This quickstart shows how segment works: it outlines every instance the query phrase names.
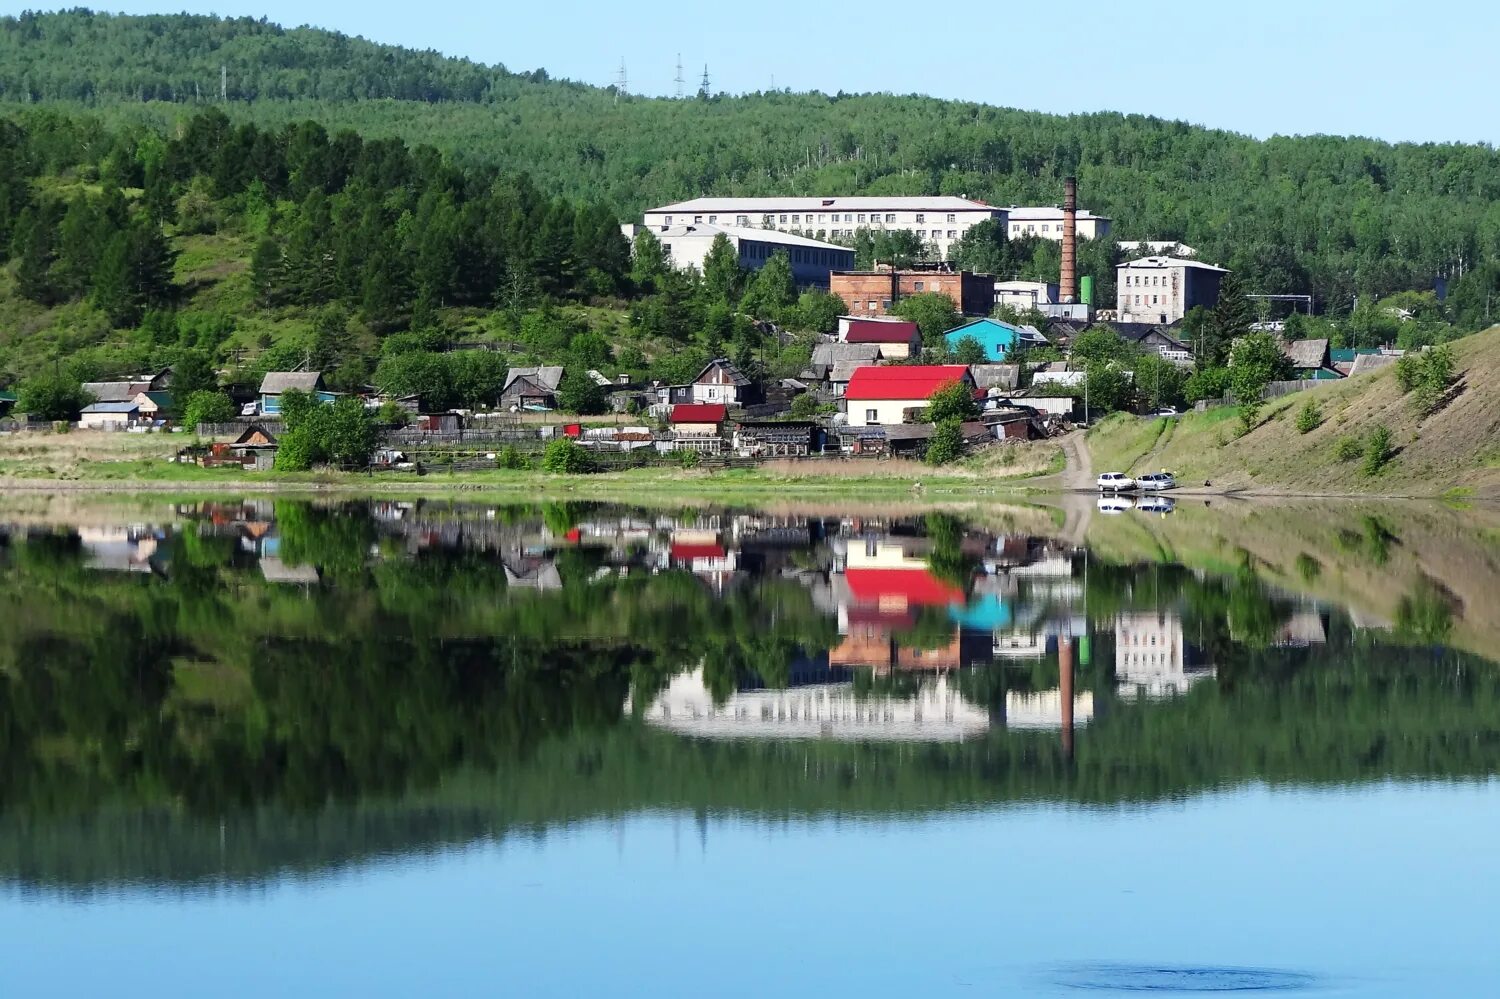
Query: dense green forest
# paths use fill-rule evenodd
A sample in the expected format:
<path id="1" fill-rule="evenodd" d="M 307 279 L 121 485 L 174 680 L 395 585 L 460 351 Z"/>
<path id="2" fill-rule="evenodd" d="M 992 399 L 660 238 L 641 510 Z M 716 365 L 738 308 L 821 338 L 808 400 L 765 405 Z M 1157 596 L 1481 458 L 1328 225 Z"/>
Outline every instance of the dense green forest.
<path id="1" fill-rule="evenodd" d="M 1094 692 L 1096 713 L 1069 754 L 1055 732 L 995 730 L 963 744 L 903 745 L 686 739 L 639 723 L 625 707 L 648 699 L 674 674 L 703 663 L 709 685 L 725 695 L 745 683 L 787 684 L 786 664 L 837 641 L 833 619 L 802 584 L 768 573 L 719 597 L 687 572 L 599 574 L 601 551 L 567 548 L 556 553 L 564 587 L 551 593 L 509 588 L 497 555 L 476 543 L 407 553 L 403 539 L 362 504 L 281 503 L 274 509 L 282 559 L 320 568 L 320 583 L 299 588 L 267 583 L 237 536 L 204 523 L 163 537 L 150 574 L 98 571 L 75 532 L 40 528 L 0 534 L 0 751 L 7 779 L 0 791 L 0 873 L 30 882 L 78 888 L 145 880 L 185 884 L 208 878 L 256 880 L 280 870 L 321 868 L 392 850 L 413 851 L 652 807 L 779 817 L 832 814 L 896 817 L 1010 801 L 1147 802 L 1248 780 L 1331 783 L 1398 777 L 1490 777 L 1500 760 L 1500 675 L 1482 658 L 1440 647 L 1450 625 L 1437 607 L 1398 627 L 1399 643 L 1330 617 L 1327 646 L 1279 648 L 1272 638 L 1294 606 L 1250 570 L 1215 577 L 1173 567 L 1092 562 L 1086 596 L 1095 649 L 1077 684 Z M 1115 693 L 1113 615 L 1128 610 L 1173 610 L 1217 676 L 1168 701 L 1137 701 Z M 1005 691 L 1055 687 L 1056 657 L 958 673 L 963 697 L 1002 716 Z M 559 532 L 605 511 L 574 503 L 500 509 L 494 521 Z M 938 540 L 957 524 L 940 517 L 905 525 Z M 900 677 L 865 681 L 872 693 L 897 692 L 921 681 Z M 435 506 L 416 537 L 445 523 Z"/>

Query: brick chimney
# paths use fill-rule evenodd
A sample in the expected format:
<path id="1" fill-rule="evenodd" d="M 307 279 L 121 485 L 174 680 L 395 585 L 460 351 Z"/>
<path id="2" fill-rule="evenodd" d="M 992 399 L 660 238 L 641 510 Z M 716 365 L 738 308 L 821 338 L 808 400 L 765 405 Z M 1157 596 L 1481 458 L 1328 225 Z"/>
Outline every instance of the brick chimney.
<path id="1" fill-rule="evenodd" d="M 1063 233 L 1061 251 L 1061 270 L 1059 288 L 1059 298 L 1062 303 L 1075 303 L 1077 299 L 1076 242 L 1077 181 L 1075 177 L 1067 177 L 1064 182 L 1065 188 L 1063 207 Z"/>

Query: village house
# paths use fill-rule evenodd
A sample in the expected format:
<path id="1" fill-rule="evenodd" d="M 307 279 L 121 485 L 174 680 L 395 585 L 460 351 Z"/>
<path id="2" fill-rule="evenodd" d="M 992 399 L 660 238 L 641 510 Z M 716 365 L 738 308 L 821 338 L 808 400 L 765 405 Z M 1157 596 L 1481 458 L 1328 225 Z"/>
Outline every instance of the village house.
<path id="1" fill-rule="evenodd" d="M 944 337 L 949 349 L 956 350 L 962 339 L 971 338 L 978 342 L 985 352 L 985 359 L 992 363 L 1003 363 L 1015 347 L 1048 346 L 1050 342 L 1034 326 L 1017 326 L 990 318 L 982 318 L 958 327 L 947 332 Z"/>
<path id="2" fill-rule="evenodd" d="M 164 391 L 140 392 L 133 400 L 139 408 L 142 419 L 154 421 L 173 419 L 176 415 L 177 411 L 170 393 Z"/>
<path id="3" fill-rule="evenodd" d="M 851 317 L 841 317 L 839 321 L 839 336 L 842 343 L 877 347 L 883 360 L 905 360 L 919 353 L 921 349 L 921 339 L 919 329 L 915 322 L 900 320 L 873 320 Z"/>
<path id="4" fill-rule="evenodd" d="M 1334 367 L 1327 339 L 1298 340 L 1282 348 L 1291 360 L 1294 368 L 1294 378 L 1301 380 L 1336 380 L 1345 376 Z"/>
<path id="5" fill-rule="evenodd" d="M 79 427 L 83 429 L 114 430 L 123 429 L 135 424 L 140 418 L 140 407 L 136 402 L 97 402 L 83 408 L 80 414 Z"/>
<path id="6" fill-rule="evenodd" d="M 866 317 L 887 315 L 900 300 L 917 294 L 936 293 L 947 295 L 964 315 L 986 315 L 993 309 L 995 298 L 993 276 L 949 269 L 945 264 L 899 269 L 878 264 L 874 270 L 834 272 L 830 279 L 830 291 L 841 298 L 855 315 Z"/>
<path id="7" fill-rule="evenodd" d="M 1161 256 L 1152 256 L 1124 262 L 1117 266 L 1117 283 L 1118 319 L 1127 322 L 1146 322 L 1167 325 L 1181 320 L 1194 307 L 1212 308 L 1217 304 L 1220 285 L 1226 270 L 1192 259 Z"/>
<path id="8" fill-rule="evenodd" d="M 816 344 L 813 348 L 809 367 L 803 371 L 802 377 L 808 380 L 821 382 L 827 381 L 834 366 L 842 362 L 852 362 L 862 365 L 877 363 L 881 359 L 880 344 L 871 344 L 837 342 Z"/>
<path id="9" fill-rule="evenodd" d="M 565 370 L 562 366 L 522 366 L 509 368 L 500 399 L 501 408 L 511 411 L 534 411 L 553 410 L 557 408 L 557 392 Z"/>
<path id="10" fill-rule="evenodd" d="M 723 448 L 722 428 L 727 418 L 727 406 L 722 403 L 679 403 L 672 407 L 668 420 L 671 430 L 671 443 L 674 450 L 688 449 L 711 454 L 719 454 Z"/>
<path id="11" fill-rule="evenodd" d="M 132 402 L 142 393 L 165 391 L 170 385 L 173 370 L 169 367 L 162 369 L 154 374 L 138 374 L 122 380 L 84 382 L 81 387 L 98 403 L 123 403 Z"/>
<path id="12" fill-rule="evenodd" d="M 1193 352 L 1187 344 L 1173 336 L 1164 327 L 1149 323 L 1117 322 L 1107 324 L 1121 339 L 1134 344 L 1145 350 L 1154 351 L 1167 360 L 1180 365 L 1189 365 L 1193 363 Z"/>
<path id="13" fill-rule="evenodd" d="M 732 444 L 735 454 L 746 457 L 797 457 L 806 456 L 820 450 L 818 425 L 815 421 L 747 420 L 738 422 L 732 437 Z"/>
<path id="14" fill-rule="evenodd" d="M 259 391 L 259 412 L 264 415 L 279 415 L 281 411 L 281 398 L 286 391 L 300 391 L 313 397 L 315 401 L 321 404 L 331 403 L 338 397 L 325 389 L 321 372 L 311 371 L 291 372 L 267 372 L 263 378 Z"/>
<path id="15" fill-rule="evenodd" d="M 722 403 L 728 406 L 743 406 L 757 401 L 758 395 L 752 382 L 727 358 L 716 358 L 708 363 L 695 377 L 690 384 L 691 401 L 695 403 Z"/>
<path id="16" fill-rule="evenodd" d="M 865 367 L 855 370 L 844 395 L 848 427 L 865 427 L 919 422 L 934 392 L 956 382 L 972 391 L 976 387 L 967 367 L 963 365 L 918 365 L 913 366 Z"/>

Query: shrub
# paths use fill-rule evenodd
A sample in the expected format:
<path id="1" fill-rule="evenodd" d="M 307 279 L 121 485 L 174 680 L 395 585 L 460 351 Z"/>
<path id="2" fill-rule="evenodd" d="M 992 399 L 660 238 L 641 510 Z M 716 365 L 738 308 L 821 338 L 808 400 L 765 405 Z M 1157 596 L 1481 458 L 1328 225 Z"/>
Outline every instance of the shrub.
<path id="1" fill-rule="evenodd" d="M 27 414 L 30 419 L 44 421 L 60 421 L 76 419 L 80 409 L 94 401 L 91 395 L 85 391 L 79 381 L 60 374 L 41 374 L 21 384 L 16 408 Z"/>
<path id="2" fill-rule="evenodd" d="M 689 449 L 680 449 L 673 452 L 674 458 L 678 465 L 685 469 L 697 468 L 701 462 L 701 456 L 698 451 Z"/>
<path id="3" fill-rule="evenodd" d="M 1296 419 L 1296 428 L 1300 434 L 1306 434 L 1318 428 L 1323 421 L 1323 415 L 1319 404 L 1313 399 L 1308 399 L 1300 410 Z"/>
<path id="4" fill-rule="evenodd" d="M 939 423 L 927 448 L 926 459 L 929 464 L 942 465 L 955 461 L 962 455 L 963 443 L 960 420 L 948 419 Z"/>
<path id="5" fill-rule="evenodd" d="M 1388 464 L 1392 456 L 1391 440 L 1392 436 L 1388 429 L 1382 426 L 1372 430 L 1365 444 L 1362 472 L 1365 476 L 1375 476 Z"/>
<path id="6" fill-rule="evenodd" d="M 1396 378 L 1402 393 L 1410 393 L 1420 383 L 1422 365 L 1418 355 L 1414 353 L 1407 353 L 1398 359 L 1396 365 Z"/>
<path id="7" fill-rule="evenodd" d="M 592 457 L 587 450 L 570 438 L 561 438 L 549 443 L 543 454 L 541 466 L 545 472 L 560 474 L 583 474 L 594 471 L 595 465 Z"/>
<path id="8" fill-rule="evenodd" d="M 1352 461 L 1360 456 L 1365 449 L 1356 437 L 1349 435 L 1341 436 L 1335 443 L 1334 448 L 1336 458 L 1342 462 Z"/>
<path id="9" fill-rule="evenodd" d="M 801 393 L 791 401 L 790 411 L 792 416 L 801 419 L 810 418 L 816 414 L 818 407 L 817 397 L 810 393 Z"/>
<path id="10" fill-rule="evenodd" d="M 514 445 L 507 445 L 498 455 L 496 460 L 498 468 L 510 470 L 527 470 L 532 466 L 529 458 L 521 453 Z"/>
<path id="11" fill-rule="evenodd" d="M 377 411 L 377 420 L 380 424 L 397 428 L 406 427 L 410 422 L 410 411 L 393 400 L 388 400 L 380 405 Z"/>
<path id="12" fill-rule="evenodd" d="M 1424 417 L 1434 410 L 1454 377 L 1454 362 L 1451 348 L 1445 346 L 1433 348 L 1416 355 L 1408 354 L 1398 360 L 1398 379 L 1403 389 L 1411 395 L 1410 406 L 1419 417 Z"/>
<path id="13" fill-rule="evenodd" d="M 235 418 L 236 412 L 232 399 L 223 393 L 199 390 L 188 395 L 182 422 L 188 427 L 195 428 L 200 424 L 226 424 Z"/>

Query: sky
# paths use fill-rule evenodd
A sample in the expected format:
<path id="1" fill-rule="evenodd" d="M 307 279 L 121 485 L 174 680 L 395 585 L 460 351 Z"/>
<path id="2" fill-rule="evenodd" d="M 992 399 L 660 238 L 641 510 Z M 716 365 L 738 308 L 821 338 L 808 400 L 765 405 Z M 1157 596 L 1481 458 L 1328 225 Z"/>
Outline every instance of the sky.
<path id="1" fill-rule="evenodd" d="M 235 7 L 184 0 L 131 0 L 119 8 L 129 13 L 181 11 L 261 16 L 288 26 L 307 24 L 417 48 L 603 85 L 616 82 L 623 59 L 629 91 L 671 95 L 679 53 L 688 92 L 695 92 L 706 63 L 714 91 L 736 93 L 769 89 L 914 93 L 1065 114 L 1104 110 L 1147 114 L 1265 137 L 1275 134 L 1357 134 L 1395 141 L 1495 141 L 1497 128 L 1484 106 L 1500 85 L 1500 60 L 1493 59 L 1493 40 L 1500 36 L 1500 5 L 1482 0 L 1264 0 L 1134 3 L 1075 0 L 1069 4 L 954 1 L 931 7 L 896 0 L 706 3 L 695 0 L 515 2 L 356 0 L 233 0 Z"/>

